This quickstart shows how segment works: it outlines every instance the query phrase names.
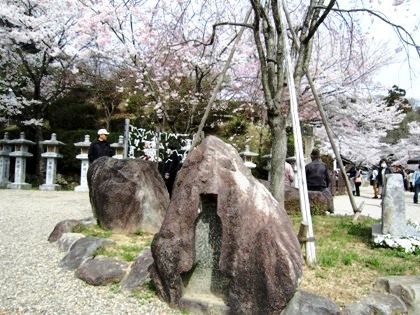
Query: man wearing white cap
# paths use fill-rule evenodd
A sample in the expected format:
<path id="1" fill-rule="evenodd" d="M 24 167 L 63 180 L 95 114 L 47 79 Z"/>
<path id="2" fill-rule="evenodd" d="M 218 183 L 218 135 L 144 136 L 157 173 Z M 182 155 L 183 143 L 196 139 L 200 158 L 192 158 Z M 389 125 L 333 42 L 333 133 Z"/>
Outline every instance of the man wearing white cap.
<path id="1" fill-rule="evenodd" d="M 107 130 L 105 129 L 99 129 L 97 133 L 98 133 L 98 138 L 94 140 L 91 144 L 88 152 L 88 156 L 90 163 L 91 163 L 100 157 L 105 156 L 112 157 L 113 155 L 113 151 L 110 145 L 107 141 L 107 137 L 109 134 Z"/>

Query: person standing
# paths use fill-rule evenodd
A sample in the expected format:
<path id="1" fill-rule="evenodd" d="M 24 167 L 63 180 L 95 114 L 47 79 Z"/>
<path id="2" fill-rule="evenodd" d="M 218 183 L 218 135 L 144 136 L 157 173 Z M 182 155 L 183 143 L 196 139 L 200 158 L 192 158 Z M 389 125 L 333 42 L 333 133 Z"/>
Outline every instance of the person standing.
<path id="1" fill-rule="evenodd" d="M 360 170 L 357 168 L 355 168 L 356 172 L 354 179 L 355 189 L 355 196 L 360 196 L 360 187 L 362 183 L 362 178 Z"/>
<path id="2" fill-rule="evenodd" d="M 307 187 L 309 191 L 320 191 L 328 195 L 332 200 L 333 198 L 329 189 L 330 180 L 327 165 L 323 162 L 319 160 L 320 154 L 319 149 L 313 149 L 311 153 L 311 160 L 313 161 L 305 166 L 305 170 L 307 183 Z M 334 213 L 334 207 L 333 202 L 331 208 L 327 210 L 332 214 Z"/>
<path id="3" fill-rule="evenodd" d="M 179 165 L 180 162 L 178 153 L 176 149 L 176 145 L 173 143 L 169 143 L 167 152 L 169 155 L 164 165 L 164 178 L 167 189 L 171 198 L 172 195 L 172 191 L 175 180 Z"/>
<path id="4" fill-rule="evenodd" d="M 401 174 L 403 182 L 404 188 L 404 190 L 408 190 L 405 188 L 407 187 L 406 182 L 406 174 L 403 169 L 401 165 L 396 165 L 395 168 L 394 173 Z"/>
<path id="5" fill-rule="evenodd" d="M 105 129 L 99 129 L 97 133 L 98 134 L 98 138 L 93 141 L 90 145 L 88 152 L 88 158 L 90 163 L 94 162 L 97 159 L 103 156 L 105 156 L 112 157 L 114 154 L 112 149 L 110 145 L 107 141 L 107 138 L 109 134 L 107 130 Z"/>
<path id="6" fill-rule="evenodd" d="M 285 162 L 284 177 L 284 184 L 288 186 L 291 186 L 292 182 L 294 181 L 295 175 L 293 168 L 288 162 Z"/>
<path id="7" fill-rule="evenodd" d="M 377 175 L 376 179 L 378 187 L 378 192 L 381 197 L 381 199 L 383 198 L 384 190 L 386 182 L 386 175 L 392 173 L 391 169 L 388 166 L 386 159 L 381 159 L 379 165 L 378 175 Z"/>
<path id="8" fill-rule="evenodd" d="M 378 199 L 378 189 L 377 180 L 376 180 L 378 175 L 378 171 L 375 165 L 372 171 L 371 185 L 373 186 L 374 196 L 373 198 L 376 199 Z"/>
<path id="9" fill-rule="evenodd" d="M 409 187 L 409 191 L 412 192 L 414 192 L 414 186 L 412 181 L 413 177 L 413 172 L 411 171 L 409 171 L 407 177 Z"/>
<path id="10" fill-rule="evenodd" d="M 354 164 L 351 164 L 348 173 L 350 185 L 352 190 L 352 193 L 355 197 L 356 193 L 355 179 L 356 175 L 356 168 Z"/>
<path id="11" fill-rule="evenodd" d="M 418 204 L 418 196 L 420 189 L 420 163 L 418 166 L 418 170 L 417 170 L 413 173 L 412 184 L 414 188 L 414 193 L 413 202 L 416 204 Z"/>

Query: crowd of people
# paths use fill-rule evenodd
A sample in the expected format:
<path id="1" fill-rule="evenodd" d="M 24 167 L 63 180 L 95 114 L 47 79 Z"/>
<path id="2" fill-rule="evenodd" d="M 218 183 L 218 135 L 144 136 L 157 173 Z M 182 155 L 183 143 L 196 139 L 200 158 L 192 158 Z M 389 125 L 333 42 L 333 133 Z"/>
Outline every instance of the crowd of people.
<path id="1" fill-rule="evenodd" d="M 413 192 L 413 202 L 418 205 L 418 196 L 420 192 L 420 164 L 416 171 L 406 170 L 400 165 L 396 165 L 390 166 L 387 160 L 382 158 L 377 166 L 374 166 L 369 173 L 369 182 L 373 189 L 373 198 L 376 199 L 383 198 L 387 175 L 393 173 L 401 174 L 403 181 L 405 190 L 408 191 Z M 315 148 L 311 154 L 311 158 L 312 162 L 306 165 L 306 175 L 308 190 L 322 191 L 325 192 L 330 193 L 329 188 L 328 190 L 330 177 L 328 174 L 327 166 L 319 160 L 319 151 Z M 354 196 L 360 196 L 360 188 L 364 181 L 361 169 L 350 163 L 346 168 L 346 174 L 349 180 L 352 192 Z M 332 214 L 334 210 L 330 209 Z"/>
<path id="2" fill-rule="evenodd" d="M 409 191 L 414 193 L 413 198 L 413 202 L 417 204 L 418 202 L 418 196 L 420 189 L 420 164 L 416 171 L 406 170 L 400 165 L 390 166 L 387 160 L 382 158 L 377 166 L 373 166 L 369 174 L 369 182 L 373 189 L 373 199 L 383 198 L 384 189 L 386 182 L 386 175 L 393 173 L 401 174 L 403 181 L 405 191 Z M 353 188 L 353 195 L 360 196 L 359 188 L 362 182 L 362 178 L 359 171 L 354 165 L 351 165 L 347 173 L 348 177 Z"/>

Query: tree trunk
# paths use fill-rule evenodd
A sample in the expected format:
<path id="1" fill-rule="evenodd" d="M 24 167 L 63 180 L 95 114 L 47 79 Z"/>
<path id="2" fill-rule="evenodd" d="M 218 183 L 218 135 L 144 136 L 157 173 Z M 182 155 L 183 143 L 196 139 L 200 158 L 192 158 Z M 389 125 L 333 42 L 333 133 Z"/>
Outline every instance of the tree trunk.
<path id="1" fill-rule="evenodd" d="M 286 119 L 280 115 L 269 115 L 268 119 L 271 131 L 272 139 L 272 144 L 271 175 L 270 190 L 273 196 L 279 203 L 281 207 L 284 207 L 284 168 L 287 151 L 287 142 L 286 123 Z"/>

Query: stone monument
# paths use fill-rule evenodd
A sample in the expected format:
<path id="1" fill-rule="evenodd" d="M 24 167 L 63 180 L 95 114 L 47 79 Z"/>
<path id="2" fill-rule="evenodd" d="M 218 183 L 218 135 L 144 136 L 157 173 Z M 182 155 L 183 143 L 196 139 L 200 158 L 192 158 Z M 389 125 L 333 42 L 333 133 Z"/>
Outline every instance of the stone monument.
<path id="1" fill-rule="evenodd" d="M 384 195 L 382 202 L 382 224 L 376 224 L 372 226 L 372 230 L 374 239 L 379 236 L 384 235 L 389 235 L 396 238 L 413 236 L 419 238 L 420 234 L 414 227 L 407 225 L 404 190 L 404 183 L 401 174 L 388 174 L 386 177 L 386 181 Z"/>
<path id="2" fill-rule="evenodd" d="M 154 260 L 154 264 L 151 270 L 151 277 L 159 296 L 171 305 L 192 314 L 279 314 L 293 296 L 300 281 L 303 261 L 298 240 L 292 224 L 286 212 L 279 205 L 266 188 L 254 177 L 244 163 L 236 150 L 216 137 L 210 136 L 189 154 L 177 176 L 174 187 L 173 195 L 160 231 L 154 237 L 151 248 Z"/>

